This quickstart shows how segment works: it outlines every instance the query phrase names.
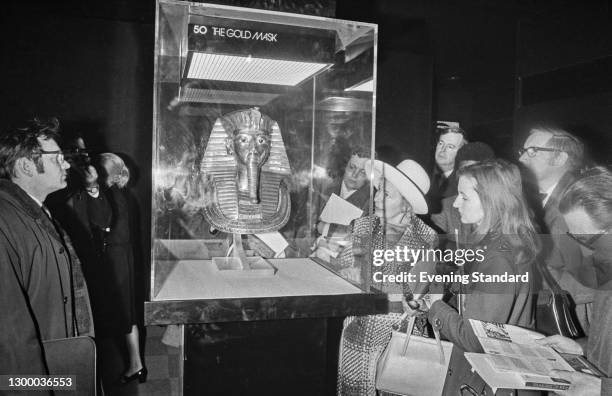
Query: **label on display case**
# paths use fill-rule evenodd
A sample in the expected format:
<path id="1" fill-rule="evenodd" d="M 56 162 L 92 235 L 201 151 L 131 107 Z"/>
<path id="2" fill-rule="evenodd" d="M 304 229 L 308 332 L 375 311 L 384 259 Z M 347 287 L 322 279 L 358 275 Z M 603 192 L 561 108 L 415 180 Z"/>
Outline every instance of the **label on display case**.
<path id="1" fill-rule="evenodd" d="M 188 50 L 193 51 L 219 54 L 256 57 L 274 59 L 281 57 L 288 60 L 299 61 L 332 63 L 335 52 L 336 32 L 329 30 L 299 27 L 287 25 L 201 16 L 192 16 L 188 25 Z"/>
<path id="2" fill-rule="evenodd" d="M 277 42 L 278 33 L 262 32 L 253 32 L 249 30 L 234 29 L 230 28 L 211 26 L 211 33 L 215 36 L 231 38 L 258 40 L 272 42 Z M 207 35 L 209 29 L 204 25 L 193 24 L 188 28 L 195 34 Z"/>

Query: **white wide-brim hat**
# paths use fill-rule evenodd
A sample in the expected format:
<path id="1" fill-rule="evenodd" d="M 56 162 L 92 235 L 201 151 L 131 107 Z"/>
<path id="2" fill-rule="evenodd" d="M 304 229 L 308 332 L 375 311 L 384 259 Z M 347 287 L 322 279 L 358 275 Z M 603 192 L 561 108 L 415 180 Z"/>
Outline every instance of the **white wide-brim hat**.
<path id="1" fill-rule="evenodd" d="M 372 161 L 368 160 L 365 164 L 365 170 L 368 177 L 372 176 L 373 183 L 378 184 L 378 178 L 383 177 L 389 181 L 411 205 L 415 214 L 428 214 L 428 206 L 424 195 L 429 191 L 430 185 L 430 179 L 426 172 L 416 161 L 410 160 L 403 160 L 396 168 L 379 160 L 374 160 L 372 166 Z"/>

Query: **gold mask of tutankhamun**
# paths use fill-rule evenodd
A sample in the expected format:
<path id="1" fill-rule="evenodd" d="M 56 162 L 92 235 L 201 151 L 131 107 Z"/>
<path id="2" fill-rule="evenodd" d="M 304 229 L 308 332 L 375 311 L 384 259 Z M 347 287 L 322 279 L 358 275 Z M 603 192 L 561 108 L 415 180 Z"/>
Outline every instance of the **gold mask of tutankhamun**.
<path id="1" fill-rule="evenodd" d="M 208 179 L 211 189 L 204 213 L 207 220 L 212 226 L 224 232 L 243 234 L 264 233 L 278 230 L 287 223 L 290 213 L 290 201 L 287 186 L 284 179 L 290 175 L 290 168 L 286 152 L 278 124 L 256 108 L 231 112 L 216 120 L 202 161 L 202 172 Z"/>

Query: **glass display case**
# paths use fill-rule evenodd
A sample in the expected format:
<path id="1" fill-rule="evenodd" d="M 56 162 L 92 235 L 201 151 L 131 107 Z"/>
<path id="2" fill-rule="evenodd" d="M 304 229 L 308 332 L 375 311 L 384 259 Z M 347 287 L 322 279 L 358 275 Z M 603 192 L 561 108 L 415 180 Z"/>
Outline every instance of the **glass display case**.
<path id="1" fill-rule="evenodd" d="M 377 25 L 283 13 L 179 1 L 158 0 L 156 27 L 154 91 L 152 246 L 150 299 L 145 306 L 146 324 L 175 324 L 356 315 L 383 312 L 387 298 L 372 288 L 367 238 L 357 238 L 350 231 L 352 219 L 363 217 L 364 225 L 371 211 L 372 189 L 367 180 L 357 187 L 342 184 L 345 173 L 366 171 L 348 164 L 353 159 L 372 159 L 374 151 Z M 337 198 L 350 190 L 364 191 L 364 199 L 359 206 Z"/>

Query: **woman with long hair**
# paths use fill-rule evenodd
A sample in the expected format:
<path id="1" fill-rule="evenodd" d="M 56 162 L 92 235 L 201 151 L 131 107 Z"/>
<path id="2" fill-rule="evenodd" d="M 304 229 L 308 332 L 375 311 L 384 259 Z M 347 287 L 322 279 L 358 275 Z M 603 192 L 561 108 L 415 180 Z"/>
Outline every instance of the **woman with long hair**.
<path id="1" fill-rule="evenodd" d="M 483 275 L 522 275 L 527 274 L 532 277 L 532 271 L 538 250 L 538 240 L 522 190 L 520 173 L 516 165 L 500 159 L 496 159 L 475 164 L 461 169 L 458 174 L 458 187 L 459 193 L 454 203 L 460 214 L 462 223 L 474 225 L 474 232 L 466 237 L 466 248 L 480 249 L 484 252 L 482 258 L 466 264 L 464 269 L 466 274 L 477 272 Z M 470 337 L 462 337 L 455 331 L 462 321 L 470 318 L 529 327 L 533 327 L 534 317 L 531 278 L 529 282 L 470 282 L 465 288 L 462 300 L 462 316 L 441 300 L 441 295 L 432 295 L 429 317 L 431 324 L 444 323 L 441 332 L 457 345 L 467 350 L 479 350 L 478 341 Z"/>
<path id="2" fill-rule="evenodd" d="M 442 300 L 442 294 L 430 294 L 428 318 L 431 324 L 456 346 L 454 354 L 463 355 L 463 351 L 481 352 L 480 344 L 472 330 L 469 319 L 516 325 L 529 328 L 534 326 L 534 304 L 532 282 L 534 264 L 538 250 L 538 240 L 522 190 L 520 172 L 516 165 L 500 159 L 481 162 L 461 169 L 458 173 L 458 195 L 453 205 L 458 209 L 462 223 L 473 225 L 473 233 L 460 239 L 468 239 L 465 248 L 482 251 L 481 259 L 465 264 L 464 273 L 470 276 L 470 282 L 465 286 L 460 300 L 459 312 Z M 454 373 L 445 390 L 452 392 L 469 374 L 469 363 L 455 365 L 464 366 L 466 373 Z M 474 282 L 474 272 L 485 278 L 496 280 L 495 276 L 504 274 L 518 276 L 517 281 Z"/>

